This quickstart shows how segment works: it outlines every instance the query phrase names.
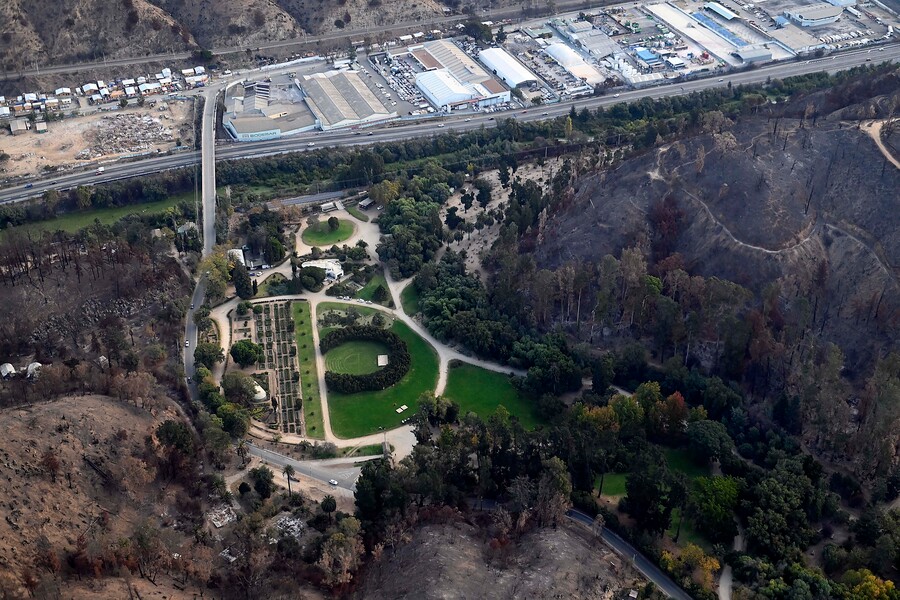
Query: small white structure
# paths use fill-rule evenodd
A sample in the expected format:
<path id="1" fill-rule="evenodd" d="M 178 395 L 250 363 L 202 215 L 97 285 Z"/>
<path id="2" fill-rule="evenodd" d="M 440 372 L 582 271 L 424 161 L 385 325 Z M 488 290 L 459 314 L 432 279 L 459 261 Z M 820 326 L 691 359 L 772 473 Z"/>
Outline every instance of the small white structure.
<path id="1" fill-rule="evenodd" d="M 43 365 L 38 362 L 31 362 L 26 368 L 26 377 L 30 379 L 38 378 L 37 377 Z"/>
<path id="2" fill-rule="evenodd" d="M 10 363 L 5 363 L 0 366 L 0 376 L 4 379 L 8 379 L 15 375 L 16 373 L 15 367 Z"/>
<path id="3" fill-rule="evenodd" d="M 266 401 L 268 396 L 266 392 L 262 386 L 258 382 L 254 382 L 254 390 L 253 403 L 262 403 Z"/>
<path id="4" fill-rule="evenodd" d="M 385 355 L 383 354 L 377 356 L 377 366 L 380 367 L 384 367 L 388 365 L 389 363 L 389 355 Z"/>
<path id="5" fill-rule="evenodd" d="M 237 263 L 246 266 L 246 263 L 243 250 L 238 248 L 228 250 L 227 254 L 228 258 L 233 260 Z"/>
<path id="6" fill-rule="evenodd" d="M 344 273 L 339 261 L 332 259 L 323 259 L 303 262 L 301 267 L 315 267 L 323 269 L 327 278 L 334 280 L 337 280 L 343 277 Z"/>

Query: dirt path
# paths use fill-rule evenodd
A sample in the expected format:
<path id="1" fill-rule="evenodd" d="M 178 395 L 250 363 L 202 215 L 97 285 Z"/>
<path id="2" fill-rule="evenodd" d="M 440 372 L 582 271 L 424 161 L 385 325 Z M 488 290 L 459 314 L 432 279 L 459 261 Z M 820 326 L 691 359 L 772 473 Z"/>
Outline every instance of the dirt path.
<path id="1" fill-rule="evenodd" d="M 900 159 L 896 158 L 886 146 L 881 138 L 881 131 L 886 121 L 874 121 L 867 125 L 862 125 L 861 129 L 867 133 L 874 141 L 878 148 L 888 161 L 890 161 L 896 168 L 900 169 Z"/>

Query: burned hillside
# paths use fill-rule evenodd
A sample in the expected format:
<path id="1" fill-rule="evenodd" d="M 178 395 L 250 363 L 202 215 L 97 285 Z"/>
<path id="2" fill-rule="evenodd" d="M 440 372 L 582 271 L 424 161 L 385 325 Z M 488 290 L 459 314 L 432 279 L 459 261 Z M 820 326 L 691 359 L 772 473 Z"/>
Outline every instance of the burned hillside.
<path id="1" fill-rule="evenodd" d="M 800 297 L 810 300 L 816 329 L 846 351 L 848 368 L 862 369 L 897 342 L 889 335 L 900 319 L 900 304 L 897 299 L 900 252 L 900 226 L 895 208 L 900 173 L 879 150 L 871 136 L 839 112 L 823 118 L 753 117 L 732 127 L 721 115 L 710 117 L 706 134 L 664 146 L 609 170 L 578 179 L 573 204 L 549 218 L 536 257 L 540 266 L 554 268 L 571 260 L 599 263 L 605 254 L 619 256 L 623 248 L 644 244 L 652 264 L 678 254 L 687 273 L 732 280 L 760 296 L 770 284 L 778 283 L 783 304 Z"/>

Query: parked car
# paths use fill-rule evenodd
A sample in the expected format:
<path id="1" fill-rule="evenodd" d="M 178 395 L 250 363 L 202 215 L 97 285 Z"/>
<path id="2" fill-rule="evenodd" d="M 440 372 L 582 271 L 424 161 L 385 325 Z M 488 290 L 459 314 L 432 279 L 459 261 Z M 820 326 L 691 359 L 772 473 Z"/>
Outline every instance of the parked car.
<path id="1" fill-rule="evenodd" d="M 338 481 L 334 479 L 332 479 L 328 481 L 329 485 L 333 486 L 337 486 L 338 485 Z"/>

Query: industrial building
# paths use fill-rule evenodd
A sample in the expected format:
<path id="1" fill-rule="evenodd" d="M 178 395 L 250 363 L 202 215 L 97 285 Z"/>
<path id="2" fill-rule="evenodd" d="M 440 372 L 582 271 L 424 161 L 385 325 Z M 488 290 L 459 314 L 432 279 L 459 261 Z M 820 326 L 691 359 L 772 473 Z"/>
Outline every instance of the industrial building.
<path id="1" fill-rule="evenodd" d="M 416 85 L 433 106 L 442 110 L 452 110 L 456 108 L 472 105 L 483 107 L 510 101 L 511 97 L 510 91 L 504 89 L 494 80 L 489 80 L 483 83 L 464 83 L 460 81 L 447 69 L 440 69 L 417 74 L 415 80 Z M 490 90 L 486 84 L 492 82 L 496 85 Z"/>
<path id="2" fill-rule="evenodd" d="M 785 10 L 784 14 L 794 22 L 802 27 L 814 27 L 833 23 L 837 21 L 843 11 L 843 7 L 824 3 L 807 6 L 800 6 Z"/>
<path id="3" fill-rule="evenodd" d="M 301 86 L 307 104 L 314 115 L 318 125 L 323 130 L 328 130 L 381 121 L 398 116 L 396 112 L 387 106 L 368 86 L 356 70 L 336 70 L 304 76 Z"/>
<path id="4" fill-rule="evenodd" d="M 538 81 L 537 76 L 526 68 L 508 52 L 501 48 L 489 48 L 479 52 L 478 57 L 481 62 L 511 88 L 516 88 L 525 85 L 536 84 Z"/>
<path id="5" fill-rule="evenodd" d="M 246 82 L 230 88 L 226 96 L 223 126 L 233 138 L 239 141 L 253 141 L 273 139 L 314 129 L 316 125 L 316 120 L 309 108 L 303 103 L 303 99 L 295 83 L 289 78 L 282 78 L 275 81 L 262 81 Z"/>
<path id="6" fill-rule="evenodd" d="M 561 43 L 552 43 L 544 51 L 567 71 L 575 77 L 590 85 L 595 85 L 603 82 L 604 79 L 600 72 L 593 66 L 589 64 L 568 45 Z"/>
<path id="7" fill-rule="evenodd" d="M 772 60 L 772 51 L 764 47 L 760 46 L 761 47 L 743 47 L 738 49 L 732 54 L 737 57 L 740 58 L 743 63 L 750 63 L 770 61 Z"/>

